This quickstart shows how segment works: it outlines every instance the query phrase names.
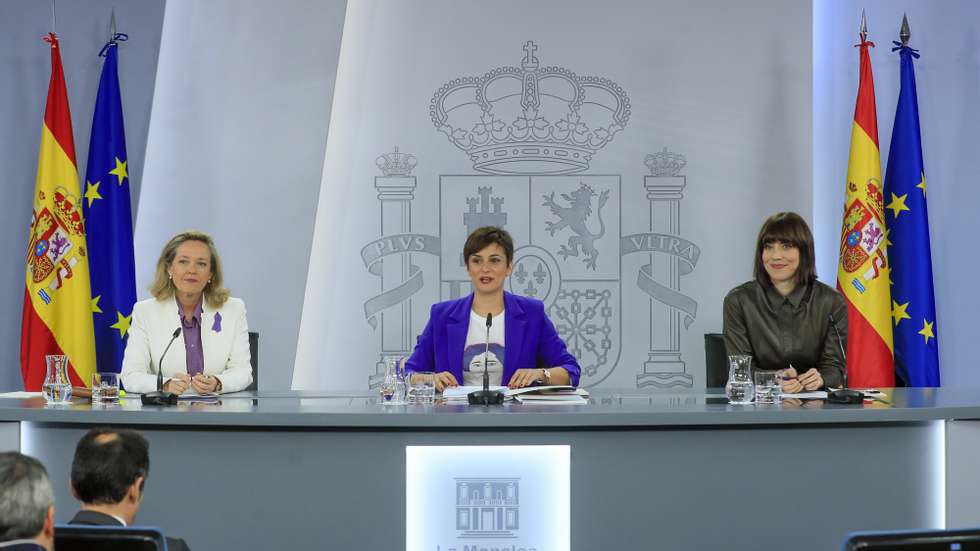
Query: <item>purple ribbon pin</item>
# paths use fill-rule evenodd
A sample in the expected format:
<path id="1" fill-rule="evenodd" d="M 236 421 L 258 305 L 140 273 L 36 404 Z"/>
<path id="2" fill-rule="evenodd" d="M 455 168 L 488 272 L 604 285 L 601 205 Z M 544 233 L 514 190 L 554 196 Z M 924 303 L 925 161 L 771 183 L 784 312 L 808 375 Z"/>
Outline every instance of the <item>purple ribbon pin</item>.
<path id="1" fill-rule="evenodd" d="M 214 317 L 214 321 L 211 329 L 215 332 L 221 332 L 221 316 L 220 312 L 216 312 Z"/>

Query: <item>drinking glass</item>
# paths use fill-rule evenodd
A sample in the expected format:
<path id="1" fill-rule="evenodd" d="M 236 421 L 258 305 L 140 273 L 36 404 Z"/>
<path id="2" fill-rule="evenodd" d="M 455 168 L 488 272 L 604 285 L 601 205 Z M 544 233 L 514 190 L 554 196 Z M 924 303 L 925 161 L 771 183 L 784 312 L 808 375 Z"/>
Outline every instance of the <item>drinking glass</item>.
<path id="1" fill-rule="evenodd" d="M 92 404 L 114 404 L 119 402 L 119 374 L 111 372 L 97 372 L 92 375 Z"/>
<path id="2" fill-rule="evenodd" d="M 428 372 L 413 372 L 410 378 L 408 390 L 408 403 L 423 404 L 433 404 L 435 396 L 435 373 L 430 371 Z"/>
<path id="3" fill-rule="evenodd" d="M 72 391 L 72 385 L 68 373 L 68 357 L 65 355 L 45 355 L 46 367 L 46 372 L 44 381 L 42 385 L 42 392 L 47 403 L 52 404 L 65 404 L 70 402 Z"/>
<path id="4" fill-rule="evenodd" d="M 755 400 L 757 404 L 774 404 L 780 401 L 780 392 L 779 375 L 777 371 L 772 371 L 756 370 L 753 375 L 755 386 Z"/>
<path id="5" fill-rule="evenodd" d="M 730 404 L 742 405 L 751 403 L 755 397 L 755 391 L 751 365 L 752 356 L 746 355 L 729 355 L 729 376 L 726 385 L 726 394 Z"/>

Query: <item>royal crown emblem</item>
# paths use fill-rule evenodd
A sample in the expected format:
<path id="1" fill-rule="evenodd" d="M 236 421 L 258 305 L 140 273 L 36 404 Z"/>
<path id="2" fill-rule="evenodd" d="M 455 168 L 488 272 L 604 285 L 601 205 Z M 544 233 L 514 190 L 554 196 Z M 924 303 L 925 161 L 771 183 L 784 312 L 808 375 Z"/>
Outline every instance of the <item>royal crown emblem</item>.
<path id="1" fill-rule="evenodd" d="M 476 171 L 497 174 L 570 174 L 587 170 L 595 153 L 609 143 L 617 132 L 624 129 L 630 116 L 629 98 L 620 86 L 606 78 L 579 75 L 560 67 L 540 67 L 535 52 L 539 47 L 529 40 L 524 46 L 525 54 L 520 67 L 499 67 L 480 77 L 457 78 L 444 85 L 433 95 L 430 106 L 430 116 L 436 128 L 445 134 L 454 145 L 468 154 Z"/>
<path id="2" fill-rule="evenodd" d="M 376 160 L 376 164 L 381 170 L 384 175 L 388 177 L 395 176 L 410 176 L 417 163 L 417 158 L 413 155 L 399 152 L 397 145 L 392 152 L 381 155 Z"/>
<path id="3" fill-rule="evenodd" d="M 644 158 L 644 163 L 650 171 L 651 176 L 658 177 L 676 177 L 686 165 L 686 159 L 685 155 L 669 152 L 666 146 L 663 150 L 653 154 L 649 154 Z"/>

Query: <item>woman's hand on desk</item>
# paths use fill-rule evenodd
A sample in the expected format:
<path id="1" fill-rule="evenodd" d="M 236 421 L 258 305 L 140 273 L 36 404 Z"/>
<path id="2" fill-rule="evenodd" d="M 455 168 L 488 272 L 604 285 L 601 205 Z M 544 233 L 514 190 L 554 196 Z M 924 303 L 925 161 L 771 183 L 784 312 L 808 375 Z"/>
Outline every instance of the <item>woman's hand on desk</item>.
<path id="1" fill-rule="evenodd" d="M 543 369 L 537 368 L 524 368 L 520 369 L 517 369 L 511 377 L 507 386 L 510 388 L 524 388 L 532 385 L 543 379 Z"/>
<path id="2" fill-rule="evenodd" d="M 171 379 L 164 384 L 163 391 L 172 392 L 179 395 L 187 391 L 191 384 L 190 378 L 187 373 L 176 373 Z"/>
<path id="3" fill-rule="evenodd" d="M 793 394 L 801 392 L 803 390 L 803 386 L 799 380 L 796 370 L 792 366 L 779 372 L 781 389 L 783 393 Z"/>
<path id="4" fill-rule="evenodd" d="M 437 392 L 441 392 L 446 388 L 457 387 L 458 383 L 453 374 L 447 371 L 443 371 L 435 373 L 435 387 Z"/>
<path id="5" fill-rule="evenodd" d="M 806 391 L 813 391 L 818 390 L 824 386 L 822 375 L 815 368 L 811 368 L 798 377 L 798 381 Z"/>
<path id="6" fill-rule="evenodd" d="M 198 373 L 190 380 L 192 389 L 199 394 L 207 394 L 216 392 L 218 385 L 218 379 L 215 377 Z"/>

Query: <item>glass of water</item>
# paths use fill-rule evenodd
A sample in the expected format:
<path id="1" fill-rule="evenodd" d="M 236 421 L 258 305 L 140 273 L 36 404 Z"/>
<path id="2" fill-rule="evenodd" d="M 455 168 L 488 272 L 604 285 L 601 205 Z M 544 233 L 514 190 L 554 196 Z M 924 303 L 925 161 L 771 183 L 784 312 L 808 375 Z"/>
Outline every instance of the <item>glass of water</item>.
<path id="1" fill-rule="evenodd" d="M 755 397 L 755 388 L 751 365 L 752 356 L 748 355 L 729 355 L 729 374 L 728 381 L 726 385 L 726 394 L 730 404 L 742 405 L 751 403 Z"/>
<path id="2" fill-rule="evenodd" d="M 423 404 L 433 404 L 435 397 L 435 372 L 413 372 L 410 378 L 408 389 L 408 403 Z"/>
<path id="3" fill-rule="evenodd" d="M 99 373 L 92 374 L 92 404 L 114 404 L 119 402 L 119 374 L 111 372 Z"/>
<path id="4" fill-rule="evenodd" d="M 70 402 L 72 393 L 72 385 L 68 373 L 68 357 L 65 355 L 45 355 L 46 367 L 46 373 L 44 381 L 42 385 L 42 392 L 47 403 L 52 404 L 66 404 Z"/>
<path id="5" fill-rule="evenodd" d="M 755 400 L 757 404 L 774 404 L 779 402 L 780 396 L 779 371 L 773 371 L 756 370 L 753 374 L 755 386 Z"/>

